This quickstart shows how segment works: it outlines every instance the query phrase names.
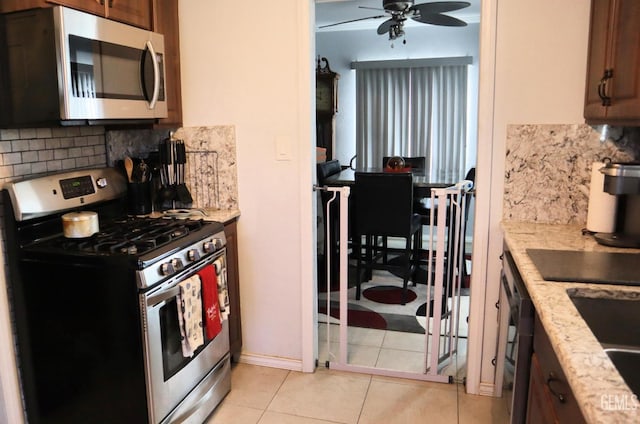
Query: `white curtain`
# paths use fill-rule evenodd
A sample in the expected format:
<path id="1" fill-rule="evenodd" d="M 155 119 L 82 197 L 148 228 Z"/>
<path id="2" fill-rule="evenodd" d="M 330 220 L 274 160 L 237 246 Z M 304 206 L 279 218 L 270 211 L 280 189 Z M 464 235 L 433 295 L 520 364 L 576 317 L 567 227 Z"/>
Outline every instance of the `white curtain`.
<path id="1" fill-rule="evenodd" d="M 432 66 L 363 68 L 357 69 L 356 78 L 357 101 L 356 150 L 358 167 L 382 167 L 382 156 L 427 156 L 427 174 L 432 182 L 456 182 L 465 175 L 467 92 L 467 65 L 436 65 Z"/>

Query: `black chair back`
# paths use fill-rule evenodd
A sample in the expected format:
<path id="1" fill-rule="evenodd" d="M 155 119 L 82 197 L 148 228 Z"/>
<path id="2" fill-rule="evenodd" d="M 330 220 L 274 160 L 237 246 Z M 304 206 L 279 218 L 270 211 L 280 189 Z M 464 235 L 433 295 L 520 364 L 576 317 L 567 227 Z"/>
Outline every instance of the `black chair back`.
<path id="1" fill-rule="evenodd" d="M 353 201 L 354 217 L 353 224 L 358 235 L 396 236 L 410 237 L 412 233 L 413 201 L 413 185 L 411 173 L 364 173 L 356 172 L 353 195 Z"/>
<path id="2" fill-rule="evenodd" d="M 341 166 L 338 160 L 332 160 L 324 162 L 317 164 L 317 180 L 319 185 L 323 185 L 326 178 L 337 173 L 341 172 Z"/>

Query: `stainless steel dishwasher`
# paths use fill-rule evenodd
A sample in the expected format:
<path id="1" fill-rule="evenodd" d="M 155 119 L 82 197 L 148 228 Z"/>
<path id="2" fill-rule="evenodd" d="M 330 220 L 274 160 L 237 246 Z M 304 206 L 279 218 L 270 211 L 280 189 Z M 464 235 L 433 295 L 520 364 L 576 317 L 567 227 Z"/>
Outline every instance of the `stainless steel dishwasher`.
<path id="1" fill-rule="evenodd" d="M 496 394 L 502 396 L 507 405 L 511 423 L 525 423 L 531 362 L 531 357 L 533 350 L 533 332 L 535 309 L 509 250 L 505 244 L 502 259 L 502 265 L 500 297 L 498 305 L 499 309 L 499 333 L 496 366 Z"/>

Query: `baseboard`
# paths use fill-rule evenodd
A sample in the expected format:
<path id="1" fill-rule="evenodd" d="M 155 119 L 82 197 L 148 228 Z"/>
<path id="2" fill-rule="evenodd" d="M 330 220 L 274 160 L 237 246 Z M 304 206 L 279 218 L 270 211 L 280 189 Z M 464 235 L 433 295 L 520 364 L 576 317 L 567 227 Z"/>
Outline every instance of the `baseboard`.
<path id="1" fill-rule="evenodd" d="M 491 383 L 480 383 L 479 388 L 479 395 L 488 396 L 495 396 L 495 384 Z"/>
<path id="2" fill-rule="evenodd" d="M 303 372 L 302 361 L 300 360 L 291 359 L 254 354 L 245 353 L 241 353 L 238 362 L 241 363 L 260 366 Z"/>

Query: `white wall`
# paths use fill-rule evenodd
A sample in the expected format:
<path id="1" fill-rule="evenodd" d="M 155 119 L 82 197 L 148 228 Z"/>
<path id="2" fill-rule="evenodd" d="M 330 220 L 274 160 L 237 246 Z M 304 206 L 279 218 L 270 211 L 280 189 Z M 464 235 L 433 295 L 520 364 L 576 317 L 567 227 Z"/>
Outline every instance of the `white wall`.
<path id="1" fill-rule="evenodd" d="M 300 368 L 305 357 L 308 368 L 312 366 L 313 354 L 305 349 L 313 343 L 308 331 L 314 320 L 312 307 L 314 263 L 312 178 L 315 172 L 314 132 L 312 128 L 311 97 L 313 86 L 314 69 L 311 1 L 276 0 L 267 2 L 179 2 L 179 13 L 184 127 L 228 124 L 236 126 L 240 219 L 238 225 L 241 299 L 244 360 L 257 362 L 281 360 L 280 366 Z M 281 145 L 290 160 L 276 160 L 276 144 Z"/>
<path id="2" fill-rule="evenodd" d="M 481 43 L 482 59 L 492 61 L 492 50 L 495 54 L 495 63 L 482 64 L 481 81 L 479 147 L 477 174 L 477 195 L 476 230 L 474 234 L 474 267 L 472 271 L 472 281 L 487 281 L 486 292 L 476 291 L 471 294 L 485 295 L 485 314 L 482 364 L 480 381 L 468 380 L 468 390 L 478 392 L 483 384 L 492 385 L 494 368 L 491 364 L 497 336 L 496 311 L 494 305 L 498 298 L 500 263 L 499 258 L 502 248 L 502 233 L 500 226 L 504 185 L 504 167 L 506 132 L 507 125 L 528 123 L 555 124 L 584 123 L 582 116 L 590 4 L 590 0 L 573 0 L 562 2 L 550 0 L 525 0 L 517 2 L 490 0 L 483 7 L 483 16 L 487 26 L 481 29 Z M 492 67 L 495 72 L 495 91 L 491 93 L 482 89 L 483 85 L 493 83 Z M 499 21 L 494 33 L 490 20 L 496 16 Z M 476 346 L 470 346 L 470 356 L 476 351 Z M 475 328 L 476 322 L 471 322 L 471 329 Z M 475 315 L 472 304 L 472 320 Z M 476 370 L 470 369 L 472 376 Z"/>
<path id="3" fill-rule="evenodd" d="M 339 110 L 336 116 L 336 147 L 333 158 L 340 160 L 341 164 L 348 164 L 350 159 L 355 153 L 356 114 L 355 87 L 355 71 L 349 68 L 352 61 L 361 61 L 471 56 L 474 62 L 469 68 L 468 84 L 469 102 L 467 165 L 465 170 L 476 164 L 476 140 L 477 117 L 478 67 L 479 51 L 478 36 L 479 24 L 471 23 L 465 27 L 443 27 L 419 24 L 410 25 L 405 28 L 407 44 L 397 40 L 390 42 L 386 35 L 380 36 L 375 29 L 322 32 L 316 33 L 316 54 L 328 59 L 332 70 L 340 74 L 339 87 Z"/>

